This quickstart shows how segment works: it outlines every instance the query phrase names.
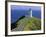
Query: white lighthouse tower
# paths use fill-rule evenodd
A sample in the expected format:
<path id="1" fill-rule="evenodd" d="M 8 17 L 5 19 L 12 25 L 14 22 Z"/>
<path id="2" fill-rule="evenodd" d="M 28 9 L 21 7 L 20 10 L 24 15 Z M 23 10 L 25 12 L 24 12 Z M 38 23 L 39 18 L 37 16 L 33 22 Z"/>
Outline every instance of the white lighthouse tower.
<path id="1" fill-rule="evenodd" d="M 27 13 L 26 11 L 25 17 L 32 17 L 32 10 L 30 8 Z"/>
<path id="2" fill-rule="evenodd" d="M 30 12 L 30 16 L 32 17 L 32 9 Z"/>
<path id="3" fill-rule="evenodd" d="M 29 10 L 28 14 L 29 12 L 29 17 L 32 17 L 32 10 L 30 8 Z"/>

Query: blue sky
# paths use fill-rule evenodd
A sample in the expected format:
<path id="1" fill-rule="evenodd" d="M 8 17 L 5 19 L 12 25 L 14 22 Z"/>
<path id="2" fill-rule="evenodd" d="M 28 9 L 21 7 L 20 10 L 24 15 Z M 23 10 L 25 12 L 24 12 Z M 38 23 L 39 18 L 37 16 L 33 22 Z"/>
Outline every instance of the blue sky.
<path id="1" fill-rule="evenodd" d="M 11 6 L 13 10 L 21 10 L 19 9 L 24 10 L 28 10 L 30 7 L 32 10 L 36 10 L 34 9 L 39 10 L 42 8 L 39 6 L 20 6 L 16 5 L 18 6 L 13 5 Z"/>

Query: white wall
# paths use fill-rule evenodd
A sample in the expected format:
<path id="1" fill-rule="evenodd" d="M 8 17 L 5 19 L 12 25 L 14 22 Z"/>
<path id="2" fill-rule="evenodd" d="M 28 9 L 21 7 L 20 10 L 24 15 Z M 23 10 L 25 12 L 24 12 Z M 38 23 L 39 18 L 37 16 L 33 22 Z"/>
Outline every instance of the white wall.
<path id="1" fill-rule="evenodd" d="M 4 19 L 5 19 L 5 0 L 0 0 L 0 37 L 5 37 L 5 22 L 4 22 L 5 20 Z M 43 34 L 43 35 L 14 36 L 14 37 L 46 37 L 46 34 Z M 35 2 L 45 2 L 46 0 L 24 0 L 24 1 L 33 1 L 34 2 L 35 1 Z M 46 12 L 45 12 L 45 16 L 46 16 Z M 46 8 L 46 7 L 45 7 Z M 46 10 L 45 10 L 46 11 Z M 45 17 L 46 18 L 46 17 Z M 45 21 L 46 21 L 46 20 Z M 12 37 L 13 37 L 13 36 Z"/>

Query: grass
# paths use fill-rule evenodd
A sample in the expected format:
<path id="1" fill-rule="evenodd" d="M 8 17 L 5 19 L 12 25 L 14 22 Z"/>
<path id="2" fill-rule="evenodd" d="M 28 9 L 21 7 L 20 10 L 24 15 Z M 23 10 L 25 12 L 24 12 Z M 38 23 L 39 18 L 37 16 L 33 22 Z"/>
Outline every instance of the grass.
<path id="1" fill-rule="evenodd" d="M 41 20 L 37 18 L 33 17 L 32 18 L 30 17 L 26 18 L 28 17 L 26 17 L 22 19 L 17 22 L 17 25 L 21 25 L 20 24 L 24 25 L 24 31 L 35 30 L 40 30 L 41 28 Z"/>

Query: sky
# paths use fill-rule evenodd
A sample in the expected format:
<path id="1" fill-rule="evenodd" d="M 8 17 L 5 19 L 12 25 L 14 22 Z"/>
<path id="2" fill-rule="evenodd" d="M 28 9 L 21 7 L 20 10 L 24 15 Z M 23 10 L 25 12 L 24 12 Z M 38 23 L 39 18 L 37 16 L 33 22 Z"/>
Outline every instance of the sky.
<path id="1" fill-rule="evenodd" d="M 40 6 L 21 6 L 15 5 L 17 6 L 13 5 L 11 6 L 13 10 L 21 10 L 19 9 L 24 10 L 28 10 L 30 7 L 32 10 L 36 10 L 34 9 L 39 10 L 41 9 Z"/>

